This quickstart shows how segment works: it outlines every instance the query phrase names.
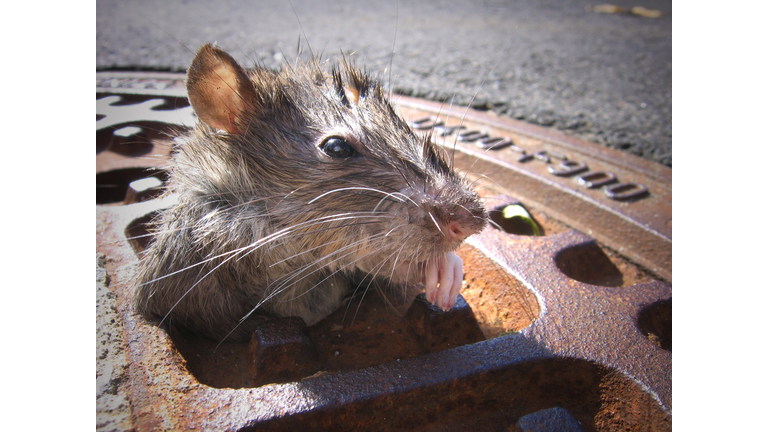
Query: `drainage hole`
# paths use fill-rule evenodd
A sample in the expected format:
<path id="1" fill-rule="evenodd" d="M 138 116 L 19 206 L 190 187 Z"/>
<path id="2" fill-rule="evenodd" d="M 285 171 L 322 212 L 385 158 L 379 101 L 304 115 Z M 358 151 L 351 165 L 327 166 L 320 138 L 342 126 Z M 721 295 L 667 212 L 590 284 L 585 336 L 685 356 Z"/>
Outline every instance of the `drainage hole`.
<path id="1" fill-rule="evenodd" d="M 514 201 L 494 208 L 488 213 L 493 226 L 509 234 L 528 236 L 537 236 L 544 235 L 544 230 L 538 222 L 519 201 Z"/>
<path id="2" fill-rule="evenodd" d="M 145 168 L 127 168 L 97 173 L 96 178 L 96 194 L 97 204 L 110 204 L 124 202 L 130 182 L 149 177 L 155 177 L 163 181 L 167 180 L 167 175 L 165 171 L 157 169 Z"/>
<path id="3" fill-rule="evenodd" d="M 670 352 L 672 351 L 672 300 L 670 299 L 656 302 L 643 309 L 639 315 L 638 320 L 638 325 L 642 334 L 649 338 L 650 341 L 661 348 Z"/>
<path id="4" fill-rule="evenodd" d="M 559 270 L 569 277 L 578 281 L 594 285 L 609 287 L 620 287 L 624 285 L 624 278 L 622 273 L 599 246 L 595 241 L 570 247 L 559 252 L 555 258 L 555 263 Z"/>
<path id="5" fill-rule="evenodd" d="M 126 228 L 126 236 L 135 253 L 139 256 L 146 250 L 152 238 L 149 229 L 150 222 L 158 215 L 158 212 L 153 212 L 133 220 Z"/>

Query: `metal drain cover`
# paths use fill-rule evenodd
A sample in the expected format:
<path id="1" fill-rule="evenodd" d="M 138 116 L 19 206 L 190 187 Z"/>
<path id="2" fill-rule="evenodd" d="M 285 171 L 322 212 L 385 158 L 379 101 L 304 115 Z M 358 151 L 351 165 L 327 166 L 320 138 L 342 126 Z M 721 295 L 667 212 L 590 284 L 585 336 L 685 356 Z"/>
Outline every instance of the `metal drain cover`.
<path id="1" fill-rule="evenodd" d="M 397 96 L 395 105 L 415 129 L 431 133 L 435 140 L 454 154 L 455 167 L 472 178 L 495 218 L 507 204 L 523 206 L 541 229 L 543 236 L 522 235 L 491 228 L 469 239 L 459 252 L 467 266 L 462 300 L 449 313 L 437 312 L 418 299 L 401 317 L 374 296 L 354 300 L 359 312 L 353 320 L 340 311 L 309 328 L 291 319 L 269 321 L 248 344 L 212 344 L 149 325 L 136 316 L 129 301 L 133 289 L 131 275 L 144 244 L 144 225 L 162 204 L 156 197 L 164 179 L 163 162 L 169 153 L 173 131 L 194 124 L 195 118 L 184 95 L 183 74 L 97 73 L 97 252 L 103 254 L 104 284 L 115 296 L 127 367 L 122 390 L 131 405 L 131 425 L 138 430 L 291 430 L 295 429 L 388 430 L 535 430 L 536 423 L 574 430 L 671 430 L 671 169 L 545 129 L 473 111 Z"/>

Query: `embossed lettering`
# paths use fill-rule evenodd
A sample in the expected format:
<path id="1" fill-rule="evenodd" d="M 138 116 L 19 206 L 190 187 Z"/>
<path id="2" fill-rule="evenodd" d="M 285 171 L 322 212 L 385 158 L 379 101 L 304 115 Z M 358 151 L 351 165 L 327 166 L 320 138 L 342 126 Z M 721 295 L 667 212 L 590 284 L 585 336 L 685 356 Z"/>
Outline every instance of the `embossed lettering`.
<path id="1" fill-rule="evenodd" d="M 622 183 L 605 188 L 605 193 L 609 198 L 620 201 L 627 200 L 640 197 L 648 194 L 648 190 L 644 185 L 632 183 Z"/>
<path id="2" fill-rule="evenodd" d="M 476 143 L 477 146 L 483 149 L 498 150 L 513 145 L 513 143 L 511 139 L 507 137 L 488 137 L 490 138 L 485 138 Z"/>
<path id="3" fill-rule="evenodd" d="M 466 127 L 462 125 L 457 125 L 459 126 L 436 126 L 435 128 L 435 132 L 440 136 L 445 136 L 450 135 L 456 131 L 458 130 L 465 129 Z"/>
<path id="4" fill-rule="evenodd" d="M 438 126 L 442 126 L 443 122 L 439 118 L 433 117 L 425 117 L 420 119 L 419 119 L 412 122 L 411 125 L 412 128 L 418 130 L 425 130 L 437 127 Z"/>
<path id="5" fill-rule="evenodd" d="M 458 133 L 457 137 L 459 141 L 473 142 L 479 139 L 484 138 L 488 138 L 488 134 L 484 131 L 470 130 L 471 131 L 462 132 Z"/>
<path id="6" fill-rule="evenodd" d="M 600 171 L 601 172 L 590 172 L 577 177 L 577 181 L 579 184 L 588 188 L 598 188 L 602 186 L 616 181 L 616 177 L 613 173 Z"/>
<path id="7" fill-rule="evenodd" d="M 589 170 L 586 164 L 582 162 L 573 161 L 565 160 L 560 163 L 558 167 L 553 166 L 549 166 L 548 169 L 549 172 L 557 176 L 569 176 L 577 174 Z"/>

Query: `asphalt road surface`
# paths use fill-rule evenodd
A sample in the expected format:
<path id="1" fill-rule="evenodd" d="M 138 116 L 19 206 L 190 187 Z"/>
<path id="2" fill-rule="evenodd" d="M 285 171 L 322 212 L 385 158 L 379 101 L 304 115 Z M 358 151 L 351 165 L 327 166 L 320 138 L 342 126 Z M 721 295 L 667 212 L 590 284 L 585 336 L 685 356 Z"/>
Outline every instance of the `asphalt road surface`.
<path id="1" fill-rule="evenodd" d="M 600 0 L 497 1 L 336 1 L 282 0 L 260 1 L 144 0 L 134 1 L 98 0 L 97 5 L 97 70 L 185 70 L 200 45 L 215 41 L 244 65 L 260 64 L 275 68 L 296 58 L 300 39 L 303 55 L 315 54 L 327 58 L 350 52 L 356 64 L 380 76 L 385 85 L 402 94 L 467 105 L 557 129 L 667 165 L 672 166 L 672 1 L 653 0 L 611 1 L 614 5 L 625 7 L 641 6 L 663 12 L 658 19 L 625 14 L 594 13 L 589 7 L 605 3 Z"/>

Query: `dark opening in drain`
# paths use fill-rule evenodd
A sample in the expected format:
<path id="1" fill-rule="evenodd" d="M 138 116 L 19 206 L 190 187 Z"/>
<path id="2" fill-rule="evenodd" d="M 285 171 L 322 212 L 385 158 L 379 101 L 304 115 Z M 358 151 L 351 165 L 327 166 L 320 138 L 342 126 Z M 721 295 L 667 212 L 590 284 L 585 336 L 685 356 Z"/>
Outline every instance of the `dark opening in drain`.
<path id="1" fill-rule="evenodd" d="M 578 281 L 594 285 L 610 287 L 621 287 L 624 283 L 624 278 L 622 273 L 603 251 L 596 242 L 592 241 L 587 243 L 574 246 L 561 251 L 555 258 L 555 262 L 559 270 L 569 277 Z"/>
<path id="2" fill-rule="evenodd" d="M 156 177 L 163 181 L 167 180 L 167 175 L 164 170 L 145 168 L 127 168 L 97 173 L 96 178 L 96 186 L 97 204 L 108 204 L 121 202 L 125 199 L 129 184 L 136 180 L 148 177 Z"/>
<path id="3" fill-rule="evenodd" d="M 112 136 L 112 129 L 102 129 L 96 131 L 96 155 L 107 150 L 109 146 Z"/>
<path id="4" fill-rule="evenodd" d="M 528 236 L 545 235 L 544 230 L 541 225 L 523 206 L 519 201 L 513 201 L 497 207 L 489 211 L 489 215 L 493 226 L 500 229 L 509 234 Z"/>
<path id="5" fill-rule="evenodd" d="M 564 410 L 586 431 L 607 431 L 670 430 L 671 416 L 664 411 L 650 394 L 630 378 L 616 371 L 582 360 L 548 359 L 517 363 L 498 369 L 490 370 L 427 387 L 382 394 L 353 404 L 335 406 L 326 410 L 311 410 L 305 414 L 284 418 L 278 428 L 282 430 L 382 430 L 461 431 L 480 430 L 484 431 L 559 430 L 564 429 L 523 429 L 518 421 L 527 415 L 554 407 Z M 313 380 L 303 380 L 300 385 L 309 394 L 325 394 L 327 389 Z M 375 413 L 387 413 L 385 419 Z"/>
<path id="6" fill-rule="evenodd" d="M 151 241 L 151 236 L 148 228 L 151 221 L 157 214 L 157 212 L 153 212 L 132 221 L 126 228 L 126 236 L 129 242 L 139 258 L 140 257 Z"/>
<path id="7" fill-rule="evenodd" d="M 155 100 L 162 100 L 163 103 L 152 108 L 153 111 L 160 111 L 173 110 L 189 106 L 189 103 L 186 97 L 164 96 L 149 96 L 140 94 L 122 93 L 119 95 L 120 99 L 110 104 L 110 106 L 124 106 L 140 104 L 150 99 Z M 113 95 L 108 93 L 102 93 L 96 92 L 96 100 Z"/>
<path id="8" fill-rule="evenodd" d="M 150 161 L 168 156 L 171 144 L 171 137 L 180 133 L 179 128 L 175 129 L 164 123 L 155 121 L 135 121 L 126 126 L 122 125 L 104 128 L 97 131 L 97 154 L 107 149 L 112 152 L 127 157 L 139 157 L 144 156 Z"/>
<path id="9" fill-rule="evenodd" d="M 113 130 L 110 146 L 110 150 L 121 155 L 134 157 L 148 154 L 153 150 L 154 146 L 152 142 L 147 139 L 145 129 L 132 125 Z"/>
<path id="10" fill-rule="evenodd" d="M 638 325 L 642 334 L 646 336 L 657 345 L 668 351 L 672 352 L 672 299 L 657 302 L 643 309 L 639 315 L 638 320 Z"/>

